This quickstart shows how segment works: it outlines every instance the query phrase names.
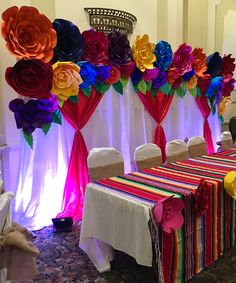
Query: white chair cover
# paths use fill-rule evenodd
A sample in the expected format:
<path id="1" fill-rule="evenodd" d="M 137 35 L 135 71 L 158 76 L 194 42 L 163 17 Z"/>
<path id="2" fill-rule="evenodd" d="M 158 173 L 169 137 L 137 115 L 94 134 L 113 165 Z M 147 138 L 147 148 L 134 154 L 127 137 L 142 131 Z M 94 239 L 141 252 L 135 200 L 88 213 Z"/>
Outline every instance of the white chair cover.
<path id="1" fill-rule="evenodd" d="M 207 149 L 206 142 L 204 138 L 200 136 L 194 136 L 189 139 L 187 143 L 189 152 L 189 156 L 191 157 L 195 157 L 200 156 L 206 154 L 207 154 Z"/>
<path id="2" fill-rule="evenodd" d="M 188 146 L 187 145 L 184 141 L 177 139 L 175 139 L 167 143 L 166 148 L 166 150 L 167 162 L 170 163 L 183 160 L 189 158 Z"/>
<path id="3" fill-rule="evenodd" d="M 141 145 L 136 148 L 134 154 L 134 159 L 136 164 L 136 168 L 137 170 L 141 170 L 146 168 L 150 168 L 156 166 L 160 166 L 162 163 L 162 154 L 161 149 L 155 144 L 151 143 L 148 143 Z"/>
<path id="4" fill-rule="evenodd" d="M 223 133 L 222 131 L 221 138 L 221 148 L 222 150 L 226 150 L 232 148 L 233 146 L 233 141 L 231 133 L 228 131 L 224 131 Z"/>
<path id="5" fill-rule="evenodd" d="M 88 158 L 88 167 L 90 179 L 92 181 L 115 176 L 122 175 L 124 174 L 124 161 L 122 156 L 121 153 L 114 148 L 112 147 L 105 147 L 103 148 L 93 148 L 90 152 Z"/>

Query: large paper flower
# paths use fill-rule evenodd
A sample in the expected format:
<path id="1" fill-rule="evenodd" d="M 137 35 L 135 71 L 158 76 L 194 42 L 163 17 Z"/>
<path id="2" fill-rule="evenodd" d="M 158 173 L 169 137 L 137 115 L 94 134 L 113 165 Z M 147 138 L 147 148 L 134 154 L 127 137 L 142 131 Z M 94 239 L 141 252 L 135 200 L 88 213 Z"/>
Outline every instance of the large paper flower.
<path id="1" fill-rule="evenodd" d="M 211 189 L 212 189 L 212 185 L 204 180 L 205 179 L 201 179 L 200 181 L 197 189 L 194 196 L 195 198 L 195 203 L 194 208 L 193 210 L 196 217 L 199 217 L 204 214 L 209 205 Z"/>
<path id="2" fill-rule="evenodd" d="M 53 49 L 56 45 L 57 40 L 55 31 L 52 27 L 50 20 L 44 15 L 39 13 L 39 12 L 36 8 L 23 6 L 19 9 L 18 7 L 14 6 L 5 11 L 2 15 L 3 22 L 1 27 L 1 31 L 2 35 L 6 42 L 6 46 L 9 51 L 18 58 L 40 59 L 45 62 L 49 62 L 53 56 Z"/>
<path id="3" fill-rule="evenodd" d="M 176 68 L 177 69 L 179 74 L 182 75 L 186 73 L 192 69 L 192 65 L 194 58 L 191 52 L 193 48 L 185 43 L 181 45 L 180 44 L 179 48 L 175 51 L 172 62 L 172 66 Z"/>
<path id="4" fill-rule="evenodd" d="M 78 27 L 71 22 L 67 20 L 61 19 L 55 19 L 53 22 L 53 27 L 56 31 L 57 35 L 57 44 L 55 48 L 54 49 L 54 54 L 53 61 L 54 63 L 58 61 L 71 61 L 77 63 L 81 57 L 83 53 L 83 37 L 78 28 Z"/>
<path id="5" fill-rule="evenodd" d="M 222 59 L 218 52 L 214 52 L 214 53 L 208 56 L 207 55 L 206 62 L 207 68 L 206 73 L 211 75 L 212 77 L 219 76 L 221 71 L 221 67 Z"/>
<path id="6" fill-rule="evenodd" d="M 236 171 L 231 171 L 229 172 L 228 172 L 226 176 L 224 178 L 224 188 L 229 195 L 235 199 L 236 199 Z"/>
<path id="7" fill-rule="evenodd" d="M 77 64 L 79 65 L 81 69 L 80 70 L 80 75 L 83 81 L 83 83 L 79 86 L 82 88 L 87 88 L 91 87 L 91 85 L 95 84 L 95 80 L 97 72 L 96 71 L 94 65 L 91 64 L 87 62 L 82 62 L 84 63 Z"/>
<path id="8" fill-rule="evenodd" d="M 87 30 L 89 31 L 84 31 L 82 34 L 84 38 L 84 53 L 83 58 L 91 63 L 96 65 L 97 64 L 101 63 L 102 64 L 106 64 L 108 61 L 108 40 L 104 32 L 100 32 L 92 30 Z"/>
<path id="9" fill-rule="evenodd" d="M 107 37 L 108 37 L 109 42 L 108 49 L 108 56 L 111 63 L 117 65 L 121 65 L 126 64 L 131 61 L 131 50 L 129 41 L 126 34 L 116 31 L 109 33 Z"/>
<path id="10" fill-rule="evenodd" d="M 154 50 L 155 45 L 154 44 L 149 42 L 149 38 L 147 34 L 146 34 L 142 36 L 143 37 L 138 36 L 132 46 L 132 54 L 137 67 L 143 72 L 146 70 L 144 69 L 153 69 L 153 63 L 154 61 L 155 63 L 156 57 L 153 52 Z"/>
<path id="11" fill-rule="evenodd" d="M 111 67 L 109 66 L 96 66 L 96 76 L 95 80 L 96 78 L 96 83 L 104 83 L 110 76 Z"/>
<path id="12" fill-rule="evenodd" d="M 228 107 L 232 101 L 232 99 L 228 96 L 226 97 L 222 97 L 218 104 L 217 109 L 218 107 L 218 115 L 221 116 L 227 111 Z"/>
<path id="13" fill-rule="evenodd" d="M 167 81 L 172 84 L 174 83 L 174 81 L 180 77 L 180 75 L 177 68 L 173 67 L 171 67 L 167 72 Z"/>
<path id="14" fill-rule="evenodd" d="M 79 87 L 79 85 L 83 82 L 81 77 L 80 74 L 80 67 L 75 64 L 71 62 L 58 62 L 54 64 L 53 65 L 53 78 L 52 93 L 53 93 L 59 98 L 64 101 L 66 101 L 70 96 L 74 96 L 78 95 Z"/>
<path id="15" fill-rule="evenodd" d="M 167 197 L 169 198 L 165 198 L 157 203 L 154 207 L 152 211 L 154 219 L 157 224 L 159 224 L 163 231 L 168 232 L 166 233 L 171 233 L 172 230 L 175 230 L 179 228 L 183 225 L 184 221 L 184 219 L 181 212 L 184 207 L 184 203 L 181 199 L 173 197 Z"/>
<path id="16" fill-rule="evenodd" d="M 204 76 L 204 72 L 205 72 L 207 68 L 206 63 L 206 56 L 203 52 L 203 49 L 201 48 L 195 48 L 192 53 L 194 60 L 192 64 L 192 67 L 195 72 L 196 75 L 200 77 Z"/>
<path id="17" fill-rule="evenodd" d="M 228 81 L 229 80 L 233 77 L 235 68 L 235 58 L 231 58 L 232 54 L 228 54 L 230 55 L 224 55 L 224 56 L 221 63 L 221 70 L 220 75 L 224 77 L 224 81 Z"/>
<path id="18" fill-rule="evenodd" d="M 12 112 L 14 112 L 15 119 L 16 123 L 18 129 L 22 128 L 26 134 L 32 134 L 36 127 L 37 128 L 42 128 L 44 124 L 50 124 L 52 121 L 52 116 L 51 111 L 52 113 L 55 109 L 55 100 L 51 99 L 45 100 L 47 99 L 42 99 L 34 100 L 30 99 L 25 104 L 24 100 L 18 98 L 13 100 L 9 103 L 9 107 Z"/>
<path id="19" fill-rule="evenodd" d="M 19 94 L 23 96 L 27 96 L 33 98 L 46 98 L 50 95 L 50 91 L 52 87 L 53 70 L 50 64 L 48 64 L 36 59 L 30 60 L 21 60 L 16 63 L 13 67 L 8 67 L 6 71 L 5 76 L 6 80 L 11 87 Z"/>
<path id="20" fill-rule="evenodd" d="M 230 79 L 225 81 L 224 79 L 223 95 L 224 96 L 230 96 L 232 91 L 234 90 L 236 80 L 232 78 Z"/>
<path id="21" fill-rule="evenodd" d="M 127 64 L 121 65 L 120 67 L 121 77 L 125 78 L 129 78 L 134 71 L 135 69 L 135 63 L 132 61 Z"/>
<path id="22" fill-rule="evenodd" d="M 223 77 L 214 77 L 211 81 L 206 92 L 206 94 L 205 94 L 208 99 L 222 95 L 222 91 L 224 86 Z"/>
<path id="23" fill-rule="evenodd" d="M 161 41 L 157 43 L 154 50 L 154 53 L 156 57 L 156 61 L 154 62 L 154 66 L 156 66 L 159 70 L 164 71 L 168 69 L 171 63 L 173 53 L 170 44 L 165 41 Z"/>
<path id="24" fill-rule="evenodd" d="M 110 83 L 110 85 L 115 83 L 119 81 L 121 74 L 119 68 L 115 66 L 111 66 L 110 75 L 110 76 L 106 81 L 109 85 Z"/>

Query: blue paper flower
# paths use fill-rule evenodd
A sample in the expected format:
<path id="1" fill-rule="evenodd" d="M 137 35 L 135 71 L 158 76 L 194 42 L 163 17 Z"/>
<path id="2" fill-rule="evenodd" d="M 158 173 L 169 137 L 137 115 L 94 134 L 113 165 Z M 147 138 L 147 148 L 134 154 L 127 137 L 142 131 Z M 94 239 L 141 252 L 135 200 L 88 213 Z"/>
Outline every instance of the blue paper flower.
<path id="1" fill-rule="evenodd" d="M 194 70 L 193 69 L 191 70 L 190 71 L 186 73 L 182 76 L 185 81 L 189 81 L 194 74 Z"/>
<path id="2" fill-rule="evenodd" d="M 102 66 L 97 66 L 95 67 L 96 73 L 96 79 L 95 77 L 96 83 L 102 83 L 106 81 L 110 76 L 110 72 L 111 68 L 110 66 L 106 66 L 100 65 Z"/>
<path id="3" fill-rule="evenodd" d="M 142 78 L 143 73 L 142 70 L 141 72 L 139 68 L 135 67 L 135 69 L 131 76 L 132 83 L 135 85 L 139 83 L 139 82 Z"/>
<path id="4" fill-rule="evenodd" d="M 164 71 L 168 69 L 171 63 L 173 53 L 170 44 L 165 41 L 161 41 L 157 43 L 154 50 L 154 54 L 155 54 L 157 59 L 155 63 L 154 61 L 154 66 L 156 66 L 159 70 Z"/>
<path id="5" fill-rule="evenodd" d="M 80 70 L 80 76 L 82 77 L 83 83 L 79 86 L 82 88 L 88 88 L 92 85 L 95 84 L 95 80 L 97 72 L 96 71 L 94 65 L 91 64 L 87 62 L 82 62 L 84 63 L 78 63 L 81 69 Z"/>
<path id="6" fill-rule="evenodd" d="M 154 79 L 152 81 L 152 88 L 158 89 L 159 88 L 166 83 L 167 79 L 166 77 L 166 73 L 165 72 L 161 72 L 161 70 L 158 74 L 158 76 Z"/>
<path id="7" fill-rule="evenodd" d="M 223 81 L 223 77 L 218 77 L 220 76 L 213 78 L 210 83 L 206 92 L 206 97 L 209 99 L 216 98 L 216 100 L 218 100 L 217 97 L 220 97 L 222 94 L 223 87 L 224 85 Z"/>

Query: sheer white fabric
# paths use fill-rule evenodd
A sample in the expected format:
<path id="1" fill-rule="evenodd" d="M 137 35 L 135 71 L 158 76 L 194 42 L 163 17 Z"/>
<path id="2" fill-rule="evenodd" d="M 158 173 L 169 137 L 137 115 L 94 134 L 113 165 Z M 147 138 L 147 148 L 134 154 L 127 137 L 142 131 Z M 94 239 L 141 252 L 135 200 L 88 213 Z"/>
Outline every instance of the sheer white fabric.
<path id="1" fill-rule="evenodd" d="M 64 119 L 62 126 L 53 124 L 46 137 L 41 130 L 36 130 L 34 134 L 34 148 L 32 151 L 27 144 L 23 140 L 21 147 L 21 156 L 19 170 L 18 186 L 16 194 L 14 219 L 22 225 L 32 229 L 39 229 L 46 225 L 51 224 L 51 218 L 55 217 L 60 211 L 63 197 L 63 191 L 73 139 L 74 130 Z M 125 172 L 133 171 L 133 158 L 135 149 L 138 145 L 154 141 L 156 123 L 145 109 L 138 96 L 136 95 L 130 82 L 129 81 L 123 95 L 118 94 L 112 87 L 109 90 L 103 97 L 96 110 L 82 131 L 88 151 L 95 147 L 114 147 L 123 154 L 125 165 Z M 187 94 L 182 98 L 176 95 L 175 96 L 165 119 L 162 124 L 165 131 L 167 141 L 175 139 L 182 139 L 193 136 L 203 136 L 203 126 L 204 120 L 192 96 Z M 220 137 L 220 125 L 218 117 L 210 115 L 209 120 L 212 132 L 214 144 Z"/>

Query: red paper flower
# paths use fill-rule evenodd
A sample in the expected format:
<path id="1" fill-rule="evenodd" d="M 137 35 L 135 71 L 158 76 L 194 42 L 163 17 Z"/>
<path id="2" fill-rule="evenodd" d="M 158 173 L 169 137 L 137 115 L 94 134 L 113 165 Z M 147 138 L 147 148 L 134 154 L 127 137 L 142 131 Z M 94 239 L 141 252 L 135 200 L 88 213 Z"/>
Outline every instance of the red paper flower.
<path id="1" fill-rule="evenodd" d="M 110 72 L 110 76 L 106 81 L 109 85 L 110 83 L 110 85 L 115 83 L 118 82 L 121 76 L 121 74 L 119 68 L 115 66 L 112 66 Z"/>
<path id="2" fill-rule="evenodd" d="M 235 84 L 236 80 L 232 78 L 226 81 L 224 81 L 223 93 L 223 97 L 224 96 L 226 97 L 231 95 L 231 93 L 234 89 Z"/>
<path id="3" fill-rule="evenodd" d="M 84 31 L 82 34 L 84 38 L 84 53 L 83 58 L 91 63 L 96 65 L 97 64 L 101 63 L 102 64 L 106 64 L 108 61 L 108 40 L 104 32 L 100 32 L 92 30 L 87 30 L 89 31 Z"/>
<path id="4" fill-rule="evenodd" d="M 202 95 L 205 94 L 211 81 L 211 76 L 207 74 L 208 75 L 206 75 L 203 77 L 199 77 L 198 80 L 198 86 L 200 90 Z"/>
<path id="5" fill-rule="evenodd" d="M 166 233 L 171 233 L 172 230 L 175 230 L 179 228 L 183 225 L 184 221 L 184 220 L 183 216 L 181 212 L 184 207 L 184 203 L 182 199 L 176 198 L 172 196 L 170 197 L 165 198 L 157 203 L 154 207 L 152 211 L 154 219 L 157 224 L 159 224 L 163 231 L 168 232 Z"/>
<path id="6" fill-rule="evenodd" d="M 135 64 L 132 60 L 130 63 L 123 65 L 120 66 L 121 77 L 125 78 L 129 78 L 134 71 L 135 69 Z"/>
<path id="7" fill-rule="evenodd" d="M 209 205 L 210 198 L 210 194 L 212 187 L 212 185 L 204 180 L 205 179 L 201 179 L 199 183 L 199 185 L 195 193 L 195 200 L 194 213 L 196 217 L 199 217 L 204 214 Z"/>
<path id="8" fill-rule="evenodd" d="M 222 60 L 221 67 L 221 71 L 220 75 L 224 77 L 224 81 L 227 81 L 233 77 L 235 68 L 235 58 L 231 58 L 232 53 L 228 55 L 224 55 L 223 59 Z"/>

